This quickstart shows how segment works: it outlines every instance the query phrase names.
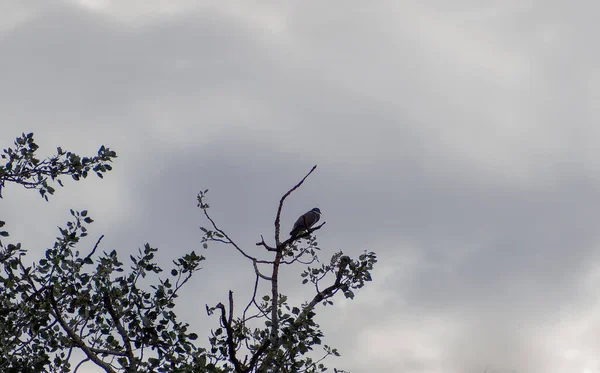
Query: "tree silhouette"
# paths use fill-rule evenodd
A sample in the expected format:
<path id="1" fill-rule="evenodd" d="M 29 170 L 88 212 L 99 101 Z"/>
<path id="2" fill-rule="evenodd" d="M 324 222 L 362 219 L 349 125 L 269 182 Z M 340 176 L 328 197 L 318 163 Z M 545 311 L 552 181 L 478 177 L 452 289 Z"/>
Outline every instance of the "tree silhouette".
<path id="1" fill-rule="evenodd" d="M 221 243 L 232 247 L 252 263 L 254 270 L 254 289 L 241 313 L 236 313 L 234 295 L 230 290 L 226 302 L 206 308 L 209 315 L 217 315 L 220 326 L 210 332 L 207 346 L 197 342 L 198 334 L 189 331 L 189 324 L 179 320 L 173 310 L 179 291 L 199 269 L 204 257 L 192 251 L 174 260 L 166 276 L 154 257 L 157 249 L 146 243 L 135 256 L 130 256 L 127 269 L 115 251 L 98 253 L 103 236 L 99 237 L 89 253 L 83 255 L 75 248 L 87 234 L 88 227 L 93 221 L 87 211 L 71 211 L 72 219 L 61 229 L 54 244 L 37 263 L 28 266 L 24 260 L 27 250 L 19 243 L 0 243 L 0 372 L 75 372 L 86 364 L 93 364 L 108 372 L 311 372 L 324 371 L 323 359 L 339 352 L 324 344 L 324 352 L 316 357 L 313 350 L 322 343 L 323 334 L 315 320 L 317 306 L 331 304 L 333 297 L 340 292 L 347 298 L 354 298 L 354 292 L 370 280 L 376 257 L 371 251 L 354 260 L 338 251 L 325 265 L 316 257 L 319 249 L 314 233 L 323 227 L 325 222 L 295 237 L 282 240 L 280 236 L 280 218 L 285 199 L 303 184 L 315 167 L 281 198 L 274 223 L 274 245 L 270 246 L 263 237 L 257 245 L 263 247 L 267 259 L 250 256 L 210 217 L 205 191 L 198 193 L 198 204 L 211 226 L 203 229 L 202 243 L 206 248 L 209 243 Z M 14 148 L 5 149 L 2 157 L 6 162 L 0 166 L 0 195 L 7 182 L 37 190 L 45 200 L 56 191 L 56 185 L 63 186 L 61 177 L 69 176 L 75 180 L 85 179 L 91 172 L 100 177 L 112 169 L 111 163 L 118 155 L 103 145 L 93 157 L 82 157 L 58 148 L 56 155 L 41 160 L 36 157 L 37 146 L 31 133 L 16 139 Z M 314 285 L 314 296 L 300 305 L 289 305 L 287 297 L 280 292 L 279 274 L 282 266 L 303 265 L 302 283 Z M 268 283 L 269 293 L 259 298 L 260 283 Z M 6 241 L 10 233 L 2 229 L 0 236 Z M 0 230 L 7 223 L 0 221 Z"/>

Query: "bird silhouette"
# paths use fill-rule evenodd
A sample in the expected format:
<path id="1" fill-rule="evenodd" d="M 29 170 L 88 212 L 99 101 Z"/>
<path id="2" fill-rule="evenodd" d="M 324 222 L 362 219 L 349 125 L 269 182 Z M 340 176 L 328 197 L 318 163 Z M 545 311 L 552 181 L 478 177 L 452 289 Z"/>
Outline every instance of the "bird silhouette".
<path id="1" fill-rule="evenodd" d="M 296 237 L 300 232 L 305 231 L 309 229 L 320 220 L 321 212 L 319 208 L 314 208 L 301 216 L 297 219 L 290 234 L 292 237 Z"/>

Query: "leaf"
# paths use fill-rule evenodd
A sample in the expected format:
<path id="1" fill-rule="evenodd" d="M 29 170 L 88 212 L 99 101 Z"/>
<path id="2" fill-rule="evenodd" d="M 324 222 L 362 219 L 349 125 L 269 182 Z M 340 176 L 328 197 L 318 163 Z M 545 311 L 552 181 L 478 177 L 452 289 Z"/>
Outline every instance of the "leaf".
<path id="1" fill-rule="evenodd" d="M 8 237 L 9 235 L 10 234 L 6 231 L 0 231 L 0 236 L 4 237 Z"/>

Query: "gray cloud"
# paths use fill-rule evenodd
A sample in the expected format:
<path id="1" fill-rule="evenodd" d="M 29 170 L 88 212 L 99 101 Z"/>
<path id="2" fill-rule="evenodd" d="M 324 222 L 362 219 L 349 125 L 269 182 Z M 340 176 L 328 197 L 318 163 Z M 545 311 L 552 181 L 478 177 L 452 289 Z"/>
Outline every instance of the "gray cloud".
<path id="1" fill-rule="evenodd" d="M 594 4 L 577 7 L 538 2 L 434 2 L 325 4 L 314 2 L 283 5 L 265 3 L 255 8 L 244 4 L 174 2 L 170 11 L 154 1 L 142 6 L 123 1 L 94 11 L 68 2 L 37 9 L 14 5 L 0 15 L 0 72 L 0 119 L 5 146 L 22 131 L 35 131 L 44 150 L 60 145 L 88 154 L 103 142 L 120 152 L 115 171 L 104 180 L 67 185 L 49 205 L 13 188 L 3 201 L 6 220 L 18 225 L 13 232 L 31 247 L 47 247 L 70 207 L 84 206 L 94 214 L 96 234 L 106 233 L 105 245 L 125 255 L 148 241 L 160 247 L 162 261 L 196 248 L 210 259 L 186 292 L 180 310 L 201 332 L 215 321 L 199 315 L 205 304 L 221 300 L 230 286 L 241 296 L 248 287 L 244 278 L 231 275 L 252 269 L 227 248 L 200 249 L 198 225 L 205 224 L 194 202 L 198 190 L 208 188 L 213 215 L 250 251 L 261 234 L 270 237 L 278 198 L 316 163 L 320 168 L 290 200 L 284 213 L 288 227 L 298 214 L 319 205 L 328 224 L 318 235 L 326 257 L 340 248 L 355 255 L 365 249 L 377 251 L 381 259 L 373 282 L 353 302 L 339 301 L 320 318 L 332 344 L 340 347 L 343 357 L 333 362 L 355 372 L 472 372 L 512 370 L 516 372 L 598 372 L 594 283 L 597 274 L 598 166 L 596 118 L 598 48 L 588 39 L 597 32 Z M 296 298 L 305 293 L 292 276 L 285 279 Z"/>

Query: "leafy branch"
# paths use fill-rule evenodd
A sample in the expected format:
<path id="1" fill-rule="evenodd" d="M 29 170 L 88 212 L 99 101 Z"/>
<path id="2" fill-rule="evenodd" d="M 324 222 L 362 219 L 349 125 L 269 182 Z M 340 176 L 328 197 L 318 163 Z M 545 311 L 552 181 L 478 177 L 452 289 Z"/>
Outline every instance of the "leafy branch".
<path id="1" fill-rule="evenodd" d="M 0 198 L 2 198 L 2 191 L 7 182 L 19 184 L 28 189 L 37 189 L 44 199 L 48 201 L 48 194 L 53 195 L 56 190 L 49 181 L 55 182 L 63 186 L 60 176 L 68 175 L 76 181 L 87 177 L 89 173 L 95 173 L 98 177 L 103 178 L 103 173 L 112 170 L 111 161 L 117 157 L 116 152 L 102 145 L 95 156 L 83 157 L 58 147 L 56 155 L 40 160 L 36 155 L 39 146 L 35 143 L 33 133 L 29 133 L 17 138 L 14 143 L 14 148 L 5 148 L 0 156 L 5 162 L 0 168 Z"/>
<path id="2" fill-rule="evenodd" d="M 228 308 L 222 303 L 206 308 L 209 316 L 218 310 L 221 327 L 213 331 L 210 339 L 212 356 L 221 362 L 219 367 L 229 367 L 234 373 L 269 372 L 295 373 L 300 372 L 322 372 L 327 369 L 322 362 L 327 356 L 339 356 L 337 350 L 326 345 L 322 346 L 325 355 L 315 360 L 307 353 L 320 344 L 323 333 L 314 321 L 315 309 L 319 304 L 332 304 L 331 299 L 340 291 L 348 298 L 354 298 L 354 290 L 361 288 L 371 277 L 370 273 L 377 260 L 375 253 L 364 253 L 356 261 L 340 252 L 334 254 L 329 264 L 311 268 L 310 264 L 319 263 L 317 253 L 320 249 L 314 235 L 325 223 L 311 228 L 299 235 L 282 240 L 280 236 L 281 226 L 281 215 L 286 199 L 301 186 L 316 168 L 315 165 L 302 179 L 282 196 L 276 213 L 275 224 L 275 245 L 269 245 L 262 236 L 256 246 L 262 246 L 270 257 L 266 259 L 251 255 L 233 240 L 211 217 L 208 211 L 210 207 L 206 201 L 207 190 L 198 193 L 198 205 L 211 225 L 211 229 L 200 227 L 204 233 L 202 242 L 205 247 L 212 242 L 231 246 L 252 264 L 255 275 L 253 292 L 240 317 L 234 317 L 234 294 L 229 291 Z M 287 297 L 279 292 L 279 275 L 282 265 L 306 265 L 306 269 L 302 274 L 304 283 L 312 282 L 315 286 L 315 296 L 300 306 L 290 307 L 287 303 Z M 271 293 L 258 299 L 259 285 L 266 282 Z M 332 282 L 321 291 L 319 285 L 329 276 L 333 277 Z M 262 320 L 265 327 L 255 326 Z"/>

